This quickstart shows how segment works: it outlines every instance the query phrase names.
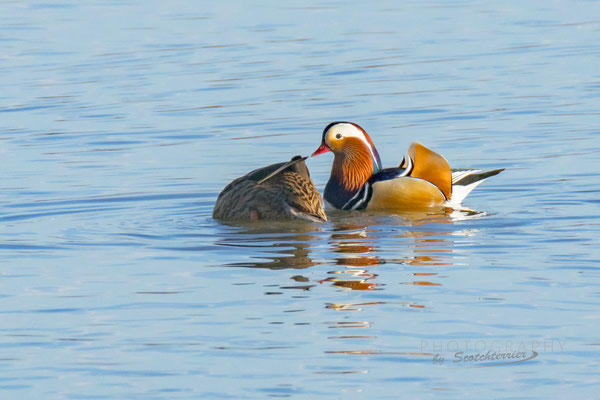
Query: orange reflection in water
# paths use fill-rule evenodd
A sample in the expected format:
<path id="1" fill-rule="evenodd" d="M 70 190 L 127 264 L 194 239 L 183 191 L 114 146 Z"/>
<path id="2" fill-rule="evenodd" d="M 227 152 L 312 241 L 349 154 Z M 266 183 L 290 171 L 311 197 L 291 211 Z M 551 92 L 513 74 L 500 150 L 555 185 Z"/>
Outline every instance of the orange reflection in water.
<path id="1" fill-rule="evenodd" d="M 426 255 L 428 256 L 418 255 L 413 256 L 389 260 L 389 262 L 395 262 L 401 264 L 416 266 L 450 266 L 454 263 L 447 258 L 436 256 Z M 416 252 L 415 253 L 419 252 L 419 248 L 412 251 Z"/>
<path id="2" fill-rule="evenodd" d="M 413 213 L 401 221 L 405 224 L 398 224 L 396 229 L 367 217 L 356 221 L 335 224 L 334 218 L 335 230 L 330 236 L 330 246 L 335 255 L 335 265 L 342 267 L 328 272 L 328 277 L 320 282 L 330 282 L 332 286 L 361 291 L 383 289 L 386 284 L 407 284 L 417 287 L 439 287 L 443 284 L 435 281 L 440 278 L 439 273 L 418 269 L 453 265 L 452 256 L 454 243 L 451 229 L 433 229 L 426 224 L 444 224 L 452 222 L 447 214 L 434 215 Z M 346 328 L 360 328 L 370 330 L 372 324 L 368 322 L 345 324 L 341 322 L 330 325 L 330 328 L 341 329 L 343 333 L 329 338 L 339 344 L 350 344 L 345 348 L 328 350 L 326 354 L 367 355 L 395 355 L 407 357 L 432 357 L 430 353 L 381 351 L 367 344 L 364 348 L 347 348 L 363 342 L 370 343 L 377 337 L 369 335 L 352 335 L 350 331 L 344 332 Z M 406 271 L 407 275 L 416 279 L 408 282 L 376 282 L 382 278 L 376 269 L 383 264 L 397 264 L 400 270 L 409 265 L 412 271 Z M 368 307 L 391 303 L 382 301 L 350 302 L 346 303 L 332 302 L 325 305 L 327 309 L 338 311 L 364 312 L 368 314 Z M 392 302 L 413 309 L 426 310 L 426 305 L 415 302 Z"/>
<path id="3" fill-rule="evenodd" d="M 451 230 L 441 229 L 431 229 L 431 224 L 451 224 L 453 219 L 451 210 L 441 209 L 427 212 L 415 212 L 399 213 L 393 217 L 388 214 L 379 215 L 357 214 L 355 218 L 351 220 L 345 219 L 338 221 L 333 217 L 334 231 L 330 236 L 330 245 L 333 252 L 337 254 L 335 261 L 336 265 L 352 268 L 356 267 L 371 268 L 387 263 L 391 263 L 415 266 L 448 266 L 453 265 L 451 256 L 454 243 Z M 345 288 L 349 290 L 373 290 L 383 287 L 383 283 L 376 282 L 377 274 L 368 270 L 363 271 L 363 276 L 358 276 L 354 273 L 347 271 L 339 270 L 332 273 L 339 274 L 350 274 L 351 278 L 331 277 L 322 281 L 331 281 L 333 286 Z M 382 257 L 383 249 L 387 254 L 392 253 L 389 248 L 390 239 L 397 239 L 398 253 L 410 253 L 400 257 Z M 412 283 L 419 286 L 440 286 L 440 283 L 420 280 Z M 399 230 L 390 229 L 390 224 L 395 222 Z"/>
<path id="4" fill-rule="evenodd" d="M 454 241 L 447 239 L 452 237 L 448 231 L 422 231 L 408 230 L 395 237 L 406 240 L 406 244 L 410 245 L 413 255 L 395 259 L 390 261 L 396 262 L 407 265 L 420 266 L 429 266 L 434 265 L 439 266 L 443 265 L 447 266 L 453 264 L 449 255 L 452 251 Z"/>
<path id="5" fill-rule="evenodd" d="M 341 287 L 351 290 L 373 290 L 375 289 L 377 285 L 376 283 L 372 283 L 360 281 L 338 281 L 333 283 L 334 286 Z"/>
<path id="6" fill-rule="evenodd" d="M 427 281 L 415 281 L 411 282 L 406 282 L 406 284 L 410 284 L 422 286 L 441 286 L 441 284 Z"/>
<path id="7" fill-rule="evenodd" d="M 349 270 L 334 271 L 330 271 L 329 274 L 339 274 L 348 275 L 359 279 L 346 279 L 335 277 L 329 277 L 320 281 L 320 283 L 331 282 L 335 286 L 345 288 L 351 290 L 374 290 L 378 284 L 369 281 L 376 278 L 378 274 L 374 274 L 365 269 L 347 269 Z"/>
<path id="8" fill-rule="evenodd" d="M 339 311 L 362 311 L 364 306 L 376 305 L 385 304 L 389 304 L 389 302 L 366 302 L 364 303 L 328 303 L 325 308 L 334 310 Z M 413 302 L 396 302 L 404 306 L 416 308 L 425 308 L 424 305 L 417 304 Z"/>
<path id="9" fill-rule="evenodd" d="M 369 228 L 369 224 L 360 224 L 346 221 L 346 222 L 334 224 L 334 233 L 330 235 L 332 251 L 338 255 L 335 259 L 336 265 L 348 267 L 348 270 L 339 270 L 327 272 L 330 274 L 337 275 L 346 275 L 346 277 L 341 277 L 337 276 L 324 279 L 320 282 L 331 282 L 333 286 L 343 288 L 349 290 L 357 290 L 361 291 L 370 290 L 375 290 L 378 285 L 375 281 L 377 275 L 364 268 L 375 266 L 385 263 L 381 258 L 373 254 L 376 250 L 373 241 L 376 230 Z M 363 267 L 359 269 L 352 269 L 356 267 Z"/>
<path id="10" fill-rule="evenodd" d="M 376 256 L 366 255 L 356 255 L 342 258 L 336 258 L 335 260 L 337 265 L 352 266 L 364 267 L 365 266 L 373 266 L 383 264 L 384 262 L 382 259 Z"/>

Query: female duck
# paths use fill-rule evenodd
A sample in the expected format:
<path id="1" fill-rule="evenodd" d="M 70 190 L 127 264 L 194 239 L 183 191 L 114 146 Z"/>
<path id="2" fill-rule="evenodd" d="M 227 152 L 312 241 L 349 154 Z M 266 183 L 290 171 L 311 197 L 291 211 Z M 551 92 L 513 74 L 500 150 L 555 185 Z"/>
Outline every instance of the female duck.
<path id="1" fill-rule="evenodd" d="M 237 179 L 228 184 L 219 195 L 213 211 L 213 218 L 224 221 L 292 220 L 297 219 L 319 222 L 328 221 L 323 209 L 321 197 L 310 178 L 309 172 L 304 162 L 307 157 L 294 156 L 290 161 L 270 165 L 253 171 L 244 176 Z"/>
<path id="2" fill-rule="evenodd" d="M 453 171 L 444 157 L 418 143 L 412 143 L 409 148 L 407 158 L 403 159 L 399 167 L 383 169 L 379 155 L 371 139 L 364 129 L 352 122 L 333 122 L 324 129 L 320 147 L 312 154 L 314 156 L 330 151 L 335 154 L 330 177 L 325 189 L 324 196 L 326 201 L 336 208 L 346 210 L 375 209 L 400 209 L 442 206 L 458 206 L 467 195 L 486 178 L 498 174 L 502 169 L 484 172 L 480 170 Z"/>

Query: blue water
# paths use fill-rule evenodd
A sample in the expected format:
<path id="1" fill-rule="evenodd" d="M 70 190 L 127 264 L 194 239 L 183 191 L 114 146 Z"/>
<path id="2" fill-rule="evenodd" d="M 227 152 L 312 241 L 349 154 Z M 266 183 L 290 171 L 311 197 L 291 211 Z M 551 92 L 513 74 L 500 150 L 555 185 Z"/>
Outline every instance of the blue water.
<path id="1" fill-rule="evenodd" d="M 600 4 L 590 1 L 494 3 L 480 1 L 342 2 L 255 2 L 112 1 L 7 1 L 0 3 L 0 291 L 0 399 L 213 399 L 286 397 L 299 399 L 496 398 L 506 399 L 596 398 L 599 387 L 600 195 Z M 370 133 L 386 166 L 397 165 L 411 141 L 419 141 L 444 155 L 454 168 L 507 168 L 478 188 L 463 204 L 475 212 L 379 214 L 333 212 L 327 224 L 219 225 L 210 216 L 218 192 L 231 180 L 255 168 L 316 150 L 324 125 L 335 120 L 356 121 Z M 488 351 L 523 350 L 534 359 L 502 366 L 455 361 L 457 352 L 471 355 Z M 322 191 L 329 174 L 331 155 L 308 160 L 313 179 Z"/>

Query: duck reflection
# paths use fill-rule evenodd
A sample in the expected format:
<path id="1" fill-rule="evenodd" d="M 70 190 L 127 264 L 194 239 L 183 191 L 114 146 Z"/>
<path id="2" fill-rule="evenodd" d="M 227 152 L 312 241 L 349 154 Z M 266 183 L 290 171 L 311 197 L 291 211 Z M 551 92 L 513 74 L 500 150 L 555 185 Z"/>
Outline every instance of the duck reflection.
<path id="1" fill-rule="evenodd" d="M 378 302 L 349 303 L 330 303 L 326 304 L 326 309 L 332 309 L 338 311 L 362 311 L 364 306 L 377 305 L 382 304 L 386 304 L 386 302 L 376 301 Z"/>
<path id="2" fill-rule="evenodd" d="M 311 249 L 319 240 L 319 236 L 315 235 L 322 229 L 318 224 L 314 224 L 302 222 L 274 222 L 270 223 L 261 223 L 232 225 L 236 230 L 225 235 L 215 242 L 216 245 L 229 247 L 245 256 L 251 260 L 224 264 L 225 266 L 276 269 L 302 269 L 311 267 L 322 263 L 312 259 L 310 255 Z"/>
<path id="3" fill-rule="evenodd" d="M 377 277 L 377 275 L 363 269 L 364 270 L 355 270 L 333 271 L 328 273 L 333 274 L 344 274 L 352 277 L 355 279 L 349 278 L 345 278 L 329 277 L 320 281 L 320 283 L 331 282 L 335 286 L 345 288 L 351 290 L 374 290 L 377 285 L 375 282 L 369 282 Z"/>
<path id="4" fill-rule="evenodd" d="M 452 253 L 457 231 L 452 224 L 457 215 L 451 211 L 442 209 L 435 212 L 419 213 L 415 212 L 400 214 L 378 214 L 351 216 L 331 216 L 330 220 L 334 228 L 329 238 L 329 246 L 334 255 L 335 265 L 341 267 L 327 273 L 331 275 L 321 282 L 330 282 L 334 287 L 346 290 L 383 290 L 386 283 L 378 282 L 384 274 L 378 272 L 379 266 L 396 264 L 405 267 L 397 269 L 408 269 L 408 282 L 385 282 L 389 284 L 405 284 L 423 288 L 441 286 L 439 273 L 430 269 L 439 266 L 453 266 Z M 421 359 L 432 357 L 427 353 L 405 352 L 383 352 L 375 346 L 375 335 L 369 335 L 371 326 L 368 309 L 385 304 L 416 309 L 427 309 L 426 305 L 416 301 L 389 301 L 356 302 L 333 302 L 325 304 L 325 308 L 337 312 L 361 312 L 362 320 L 348 325 L 346 316 L 339 321 L 328 322 L 328 327 L 339 329 L 340 334 L 328 337 L 332 342 L 333 349 L 325 351 L 326 354 L 339 355 L 371 355 L 392 354 L 399 356 Z M 367 334 L 356 335 L 356 328 L 363 328 Z"/>
<path id="5" fill-rule="evenodd" d="M 324 225 L 301 222 L 284 222 L 258 223 L 226 226 L 214 244 L 228 248 L 228 252 L 234 252 L 239 261 L 225 264 L 225 266 L 277 269 L 304 269 L 326 263 L 339 267 L 328 272 L 329 276 L 318 281 L 346 290 L 379 290 L 386 285 L 378 280 L 377 266 L 388 263 L 416 267 L 453 266 L 453 245 L 458 232 L 452 223 L 457 220 L 476 217 L 482 214 L 469 211 L 458 213 L 454 210 L 438 209 L 425 212 L 389 213 L 366 213 L 330 212 L 330 223 Z M 425 286 L 440 286 L 437 274 L 417 276 L 425 271 L 418 269 L 412 273 L 416 279 L 409 283 Z"/>
<path id="6" fill-rule="evenodd" d="M 438 266 L 452 266 L 452 250 L 455 232 L 450 224 L 458 219 L 480 214 L 474 212 L 458 213 L 454 210 L 441 208 L 424 212 L 414 211 L 394 214 L 372 213 L 331 213 L 331 221 L 333 228 L 329 243 L 334 255 L 335 264 L 345 268 L 329 272 L 331 276 L 321 282 L 330 282 L 335 286 L 350 290 L 380 290 L 385 284 L 376 281 L 378 275 L 373 269 L 379 265 L 387 263 L 399 264 L 417 267 Z M 408 283 L 424 286 L 441 286 L 441 283 L 420 279 Z M 394 247 L 401 245 L 401 252 L 407 254 L 401 257 L 394 257 L 396 248 L 390 249 L 390 240 Z M 450 229 L 443 229 L 447 224 Z M 418 274 L 422 271 L 416 271 L 414 275 Z M 428 276 L 436 277 L 436 273 Z"/>
<path id="7" fill-rule="evenodd" d="M 215 243 L 237 253 L 233 258 L 245 260 L 225 265 L 229 266 L 277 269 L 303 269 L 324 264 L 328 265 L 306 272 L 295 271 L 289 274 L 290 281 L 276 285 L 278 289 L 264 294 L 282 295 L 285 289 L 295 289 L 294 298 L 306 297 L 311 290 L 322 295 L 325 286 L 325 309 L 335 316 L 324 322 L 331 345 L 325 352 L 334 356 L 345 355 L 380 355 L 384 354 L 421 359 L 432 357 L 427 353 L 399 352 L 385 352 L 378 348 L 370 316 L 375 312 L 385 312 L 385 308 L 406 307 L 415 310 L 428 310 L 426 299 L 431 290 L 443 288 L 443 272 L 454 264 L 456 242 L 461 237 L 477 233 L 454 223 L 458 220 L 477 217 L 483 214 L 440 209 L 432 211 L 389 214 L 332 212 L 328 216 L 330 221 L 325 224 L 298 223 L 294 224 L 256 224 L 226 228 Z M 396 296 L 384 297 L 375 291 L 386 289 L 386 283 L 414 298 L 400 299 Z M 298 320 L 302 324 L 308 324 L 307 320 Z M 313 274 L 321 274 L 316 279 Z"/>

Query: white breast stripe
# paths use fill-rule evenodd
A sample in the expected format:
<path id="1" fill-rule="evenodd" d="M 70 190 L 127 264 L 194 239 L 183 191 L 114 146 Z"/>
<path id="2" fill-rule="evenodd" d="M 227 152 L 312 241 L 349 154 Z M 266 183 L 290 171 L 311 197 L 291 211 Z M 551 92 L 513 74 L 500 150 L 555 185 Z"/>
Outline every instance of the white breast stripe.
<path id="1" fill-rule="evenodd" d="M 359 196 L 362 189 L 362 188 L 358 190 L 355 195 L 342 206 L 342 209 L 346 209 L 347 206 L 354 200 Z"/>
<path id="2" fill-rule="evenodd" d="M 351 209 L 351 210 L 355 210 L 360 206 L 362 206 L 364 202 L 365 202 L 369 192 L 369 184 L 367 181 L 363 187 L 364 193 L 360 201 L 356 202 L 356 203 Z"/>

